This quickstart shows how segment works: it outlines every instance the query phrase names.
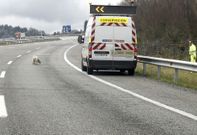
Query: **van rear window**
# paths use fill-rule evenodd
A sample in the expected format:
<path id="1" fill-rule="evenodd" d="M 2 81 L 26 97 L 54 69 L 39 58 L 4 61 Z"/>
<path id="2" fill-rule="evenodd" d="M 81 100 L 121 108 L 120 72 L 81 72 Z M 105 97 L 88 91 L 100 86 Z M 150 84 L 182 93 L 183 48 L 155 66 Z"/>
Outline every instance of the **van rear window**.
<path id="1" fill-rule="evenodd" d="M 119 27 L 111 26 L 113 27 L 105 26 L 96 26 L 95 38 L 95 42 L 100 43 L 100 42 L 105 43 L 114 43 L 112 42 L 119 43 L 131 43 L 132 41 L 132 31 L 131 27 Z"/>

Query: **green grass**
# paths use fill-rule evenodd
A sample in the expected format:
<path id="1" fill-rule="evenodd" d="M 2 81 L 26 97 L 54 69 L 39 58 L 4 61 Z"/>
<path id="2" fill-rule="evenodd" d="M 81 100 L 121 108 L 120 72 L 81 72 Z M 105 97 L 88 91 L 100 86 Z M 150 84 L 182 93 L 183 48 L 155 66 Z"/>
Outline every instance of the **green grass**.
<path id="1" fill-rule="evenodd" d="M 0 45 L 7 45 L 11 44 L 11 42 L 1 41 L 0 40 Z"/>
<path id="2" fill-rule="evenodd" d="M 186 71 L 180 70 L 179 71 L 178 78 L 178 82 L 176 83 L 174 83 L 174 72 L 175 72 L 173 68 L 171 68 L 161 67 L 160 80 L 168 83 L 173 84 L 173 83 L 179 86 L 180 86 L 197 90 L 197 73 L 193 72 Z M 157 75 L 157 66 L 152 65 L 148 65 L 147 63 L 146 68 L 147 66 L 146 73 L 146 77 L 152 78 L 153 79 L 158 80 Z M 136 74 L 141 75 L 143 75 L 143 64 L 139 63 L 138 64 L 136 71 Z"/>

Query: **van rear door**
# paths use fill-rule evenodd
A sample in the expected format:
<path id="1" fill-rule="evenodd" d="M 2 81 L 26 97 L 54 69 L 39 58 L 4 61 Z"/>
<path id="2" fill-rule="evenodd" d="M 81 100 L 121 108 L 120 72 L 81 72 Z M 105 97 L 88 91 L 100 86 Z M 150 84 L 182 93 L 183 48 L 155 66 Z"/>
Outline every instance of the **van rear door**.
<path id="1" fill-rule="evenodd" d="M 131 17 L 110 16 L 109 16 L 97 16 L 96 19 L 95 34 L 95 38 L 93 47 L 93 51 L 92 58 L 95 60 L 133 60 L 134 58 L 134 50 L 132 44 L 132 38 Z"/>
<path id="2" fill-rule="evenodd" d="M 131 18 L 125 18 L 124 16 L 125 22 L 126 23 L 120 23 L 115 24 L 113 28 L 114 28 L 113 33 L 115 35 L 113 35 L 115 46 L 114 44 L 115 48 L 114 46 L 113 60 L 118 60 L 125 61 L 123 60 L 129 61 L 133 61 L 134 59 L 134 46 L 132 44 L 132 31 L 131 22 Z"/>
<path id="3" fill-rule="evenodd" d="M 96 18 L 95 35 L 95 40 L 93 41 L 92 54 L 92 58 L 95 60 L 112 60 L 112 51 L 114 50 L 113 35 L 114 31 L 113 26 L 107 26 L 101 23 L 100 20 L 101 17 L 99 16 L 97 17 Z"/>

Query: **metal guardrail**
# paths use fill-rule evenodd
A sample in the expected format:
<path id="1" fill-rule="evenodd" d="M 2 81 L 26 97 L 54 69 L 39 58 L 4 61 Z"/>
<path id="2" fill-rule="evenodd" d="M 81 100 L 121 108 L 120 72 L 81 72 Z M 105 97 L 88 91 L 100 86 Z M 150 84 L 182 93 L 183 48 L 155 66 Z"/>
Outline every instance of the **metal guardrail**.
<path id="1" fill-rule="evenodd" d="M 38 42 L 45 41 L 56 40 L 60 39 L 58 37 L 50 36 L 41 36 L 43 37 L 39 36 L 30 36 L 32 37 L 27 37 L 23 39 L 12 39 L 14 38 L 10 39 L 0 39 L 0 45 L 4 45 L 17 44 L 22 44 L 27 43 Z"/>
<path id="2" fill-rule="evenodd" d="M 178 80 L 178 74 L 179 70 L 191 71 L 192 72 L 197 72 L 197 63 L 193 63 L 184 61 L 169 59 L 158 58 L 154 57 L 144 56 L 139 55 L 141 56 L 138 56 L 140 64 L 141 63 L 143 63 L 143 73 L 145 76 L 146 72 L 146 65 L 149 64 L 157 66 L 157 71 L 158 79 L 160 79 L 161 70 L 161 66 L 162 67 L 174 68 L 175 69 L 174 78 L 174 80 L 175 84 Z"/>

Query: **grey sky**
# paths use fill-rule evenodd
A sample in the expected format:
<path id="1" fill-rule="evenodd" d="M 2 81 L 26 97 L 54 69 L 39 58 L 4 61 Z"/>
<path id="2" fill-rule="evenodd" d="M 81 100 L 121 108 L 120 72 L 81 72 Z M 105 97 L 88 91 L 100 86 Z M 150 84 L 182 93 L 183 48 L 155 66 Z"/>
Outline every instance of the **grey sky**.
<path id="1" fill-rule="evenodd" d="M 62 25 L 67 24 L 72 24 L 72 26 L 76 29 L 78 29 L 83 28 L 83 24 L 84 20 L 88 18 L 89 8 L 89 4 L 87 4 L 91 1 L 94 4 L 115 4 L 121 1 L 121 0 L 0 0 L 0 24 L 7 24 L 15 26 L 33 27 L 39 29 L 45 30 L 47 32 L 51 33 L 55 31 L 61 30 Z"/>

